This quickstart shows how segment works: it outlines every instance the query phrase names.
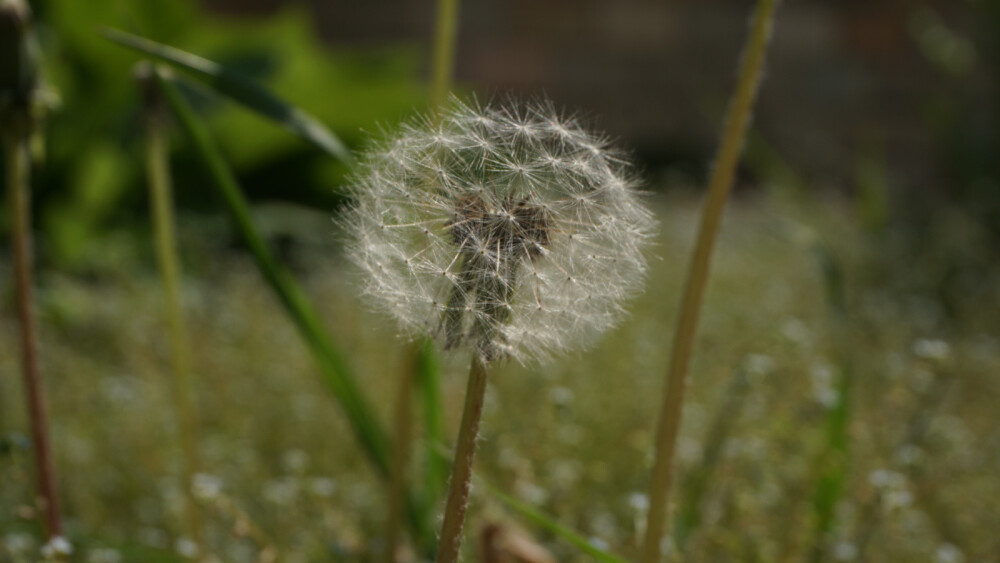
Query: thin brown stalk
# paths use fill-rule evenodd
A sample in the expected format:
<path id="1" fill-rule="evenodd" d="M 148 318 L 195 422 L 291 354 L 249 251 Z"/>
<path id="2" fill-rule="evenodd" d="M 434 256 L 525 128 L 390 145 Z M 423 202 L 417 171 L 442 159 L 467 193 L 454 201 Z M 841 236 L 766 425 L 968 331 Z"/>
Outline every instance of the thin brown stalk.
<path id="1" fill-rule="evenodd" d="M 173 199 L 166 130 L 166 113 L 156 85 L 149 75 L 150 68 L 142 68 L 138 77 L 145 96 L 146 126 L 145 137 L 147 174 L 150 193 L 150 209 L 153 221 L 156 255 L 164 293 L 164 307 L 169 333 L 174 397 L 182 454 L 182 473 L 184 509 L 185 516 L 183 526 L 188 538 L 198 546 L 199 550 L 203 548 L 200 515 L 192 493 L 193 477 L 199 468 L 196 446 L 196 426 L 191 394 L 192 381 L 188 335 L 180 299 L 180 270 L 176 238 Z"/>
<path id="2" fill-rule="evenodd" d="M 453 563 L 457 561 L 461 545 L 462 535 L 471 485 L 472 469 L 487 385 L 487 367 L 479 353 L 474 353 L 470 369 L 462 419 L 456 447 L 443 523 L 440 536 L 436 563 Z"/>
<path id="3" fill-rule="evenodd" d="M 711 257 L 743 144 L 761 78 L 766 49 L 771 34 L 777 0 L 758 0 L 738 79 L 714 167 L 709 181 L 708 194 L 681 304 L 681 309 L 676 328 L 656 437 L 656 452 L 649 494 L 650 507 L 641 562 L 654 563 L 661 560 L 661 550 L 666 524 L 675 447 L 679 430 L 687 376 L 704 292 L 708 277 Z"/>
<path id="4" fill-rule="evenodd" d="M 459 0 L 438 0 L 431 75 L 430 107 L 432 112 L 436 112 L 443 104 L 451 88 L 454 66 Z"/>
<path id="5" fill-rule="evenodd" d="M 407 469 L 412 442 L 411 435 L 413 385 L 419 359 L 421 342 L 410 347 L 409 366 L 402 371 L 397 390 L 394 425 L 394 448 L 390 466 L 389 507 L 386 532 L 386 549 L 383 560 L 387 563 L 394 563 L 398 560 L 399 542 L 405 509 Z"/>
<path id="6" fill-rule="evenodd" d="M 37 336 L 32 309 L 32 260 L 29 182 L 30 172 L 29 142 L 27 134 L 22 134 L 12 128 L 5 132 L 3 141 L 7 174 L 7 188 L 10 195 L 10 210 L 12 214 L 12 244 L 18 317 L 21 331 L 21 358 L 37 473 L 37 484 L 48 540 L 63 535 L 63 531 L 49 439 L 48 423 L 42 379 L 39 367 Z"/>

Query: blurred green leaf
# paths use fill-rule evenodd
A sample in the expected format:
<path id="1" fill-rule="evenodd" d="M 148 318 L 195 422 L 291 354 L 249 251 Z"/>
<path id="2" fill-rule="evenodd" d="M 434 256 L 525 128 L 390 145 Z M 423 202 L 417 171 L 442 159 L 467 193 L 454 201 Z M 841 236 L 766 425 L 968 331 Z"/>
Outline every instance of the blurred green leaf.
<path id="1" fill-rule="evenodd" d="M 154 74 L 180 124 L 195 147 L 202 162 L 209 171 L 213 185 L 222 197 L 226 206 L 265 279 L 276 293 L 319 365 L 325 381 L 342 407 L 362 447 L 383 477 L 387 477 L 389 472 L 389 445 L 388 436 L 357 384 L 340 352 L 336 349 L 306 296 L 287 271 L 274 257 L 253 222 L 248 205 L 232 172 L 223 159 L 208 130 L 199 120 L 190 106 L 183 98 L 171 80 L 158 71 Z M 422 546 L 426 549 L 434 543 L 432 526 L 410 493 L 407 499 L 407 512 L 410 525 Z"/>
<path id="2" fill-rule="evenodd" d="M 846 488 L 849 475 L 850 451 L 851 394 L 854 370 L 852 352 L 853 347 L 843 268 L 842 264 L 827 245 L 818 242 L 814 248 L 822 273 L 832 341 L 840 372 L 836 381 L 836 400 L 826 413 L 825 443 L 816 461 L 815 469 L 817 480 L 812 500 L 815 523 L 814 537 L 810 560 L 817 563 L 825 558 L 828 537 L 835 525 L 837 506 Z"/>
<path id="3" fill-rule="evenodd" d="M 218 92 L 276 122 L 330 154 L 345 162 L 351 162 L 354 158 L 344 144 L 331 132 L 317 120 L 273 94 L 241 74 L 209 60 L 178 49 L 114 29 L 106 29 L 103 34 L 111 40 L 192 74 Z"/>
<path id="4" fill-rule="evenodd" d="M 429 339 L 420 343 L 416 361 L 417 388 L 424 418 L 424 447 L 425 463 L 423 491 L 426 506 L 434 507 L 441 498 L 446 486 L 450 470 L 450 461 L 438 446 L 445 443 L 443 416 L 444 408 L 442 401 L 440 366 L 433 344 Z"/>

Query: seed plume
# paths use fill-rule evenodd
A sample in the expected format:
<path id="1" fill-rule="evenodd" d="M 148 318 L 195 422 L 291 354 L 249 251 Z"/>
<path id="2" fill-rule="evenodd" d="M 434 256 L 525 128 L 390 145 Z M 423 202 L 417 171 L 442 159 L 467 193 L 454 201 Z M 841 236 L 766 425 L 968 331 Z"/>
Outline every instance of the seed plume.
<path id="1" fill-rule="evenodd" d="M 653 219 L 639 198 L 625 159 L 602 138 L 584 131 L 574 119 L 563 117 L 548 103 L 537 103 L 525 109 L 516 106 L 480 107 L 453 100 L 437 118 L 421 117 L 405 122 L 397 134 L 373 146 L 364 154 L 351 191 L 355 201 L 344 220 L 351 240 L 350 257 L 366 273 L 366 291 L 408 331 L 429 333 L 439 338 L 446 348 L 469 345 L 487 361 L 509 357 L 523 361 L 584 345 L 623 316 L 622 302 L 641 286 L 646 266 L 641 252 L 652 231 Z"/>

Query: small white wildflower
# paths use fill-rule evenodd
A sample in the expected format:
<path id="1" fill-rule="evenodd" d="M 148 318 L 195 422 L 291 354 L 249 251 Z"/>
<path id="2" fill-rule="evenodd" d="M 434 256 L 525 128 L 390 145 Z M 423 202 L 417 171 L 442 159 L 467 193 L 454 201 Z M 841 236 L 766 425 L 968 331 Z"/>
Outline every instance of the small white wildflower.
<path id="1" fill-rule="evenodd" d="M 827 408 L 831 408 L 835 405 L 839 398 L 839 393 L 834 386 L 834 379 L 837 372 L 835 367 L 825 362 L 821 362 L 813 365 L 810 370 L 810 377 L 812 382 L 813 394 L 816 401 Z"/>
<path id="2" fill-rule="evenodd" d="M 565 407 L 571 404 L 574 399 L 574 394 L 572 390 L 563 386 L 556 386 L 549 390 L 549 398 L 554 404 L 560 407 Z"/>
<path id="3" fill-rule="evenodd" d="M 791 342 L 800 345 L 807 345 L 812 339 L 813 334 L 809 327 L 801 320 L 797 318 L 788 318 L 782 322 L 780 331 L 783 336 Z"/>
<path id="4" fill-rule="evenodd" d="M 858 550 L 856 546 L 853 542 L 843 540 L 837 542 L 834 547 L 834 558 L 839 561 L 852 561 L 858 558 Z"/>
<path id="5" fill-rule="evenodd" d="M 954 545 L 949 543 L 943 543 L 936 551 L 934 561 L 937 563 L 963 563 L 966 558 L 960 549 Z"/>
<path id="6" fill-rule="evenodd" d="M 16 555 L 27 553 L 31 548 L 34 542 L 32 536 L 26 533 L 12 532 L 4 535 L 1 542 L 7 552 L 11 554 Z"/>
<path id="7" fill-rule="evenodd" d="M 675 551 L 675 545 L 672 537 L 668 536 L 664 536 L 660 543 L 660 552 L 661 556 L 665 557 L 669 557 L 673 555 Z"/>
<path id="8" fill-rule="evenodd" d="M 309 463 L 310 457 L 308 453 L 300 449 L 294 449 L 284 452 L 282 459 L 282 463 L 287 472 L 298 473 L 304 470 Z"/>
<path id="9" fill-rule="evenodd" d="M 217 499 L 221 493 L 222 489 L 222 480 L 218 477 L 203 473 L 198 473 L 193 477 L 192 488 L 193 495 L 200 500 L 205 501 L 209 501 Z"/>
<path id="10" fill-rule="evenodd" d="M 528 481 L 518 480 L 515 485 L 515 490 L 518 497 L 534 505 L 542 505 L 548 501 L 549 493 L 543 488 Z"/>
<path id="11" fill-rule="evenodd" d="M 69 555 L 73 553 L 73 546 L 64 536 L 53 536 L 41 549 L 41 554 L 46 558 L 53 558 L 59 556 Z"/>
<path id="12" fill-rule="evenodd" d="M 913 494 L 909 489 L 908 481 L 905 475 L 899 472 L 887 469 L 877 469 L 869 474 L 869 483 L 877 489 L 882 497 L 882 505 L 888 510 L 893 510 L 910 506 L 913 501 Z"/>
<path id="13" fill-rule="evenodd" d="M 189 559 L 195 559 L 199 554 L 198 545 L 193 541 L 186 537 L 179 537 L 175 542 L 174 548 L 176 552 L 183 557 Z"/>
<path id="14" fill-rule="evenodd" d="M 399 134 L 366 152 L 351 193 L 356 201 L 345 217 L 350 256 L 367 276 L 366 291 L 409 332 L 435 334 L 449 348 L 469 344 L 485 361 L 510 356 L 520 361 L 546 358 L 549 354 L 585 344 L 623 317 L 622 301 L 639 289 L 647 266 L 641 252 L 654 226 L 652 216 L 640 201 L 622 156 L 609 148 L 606 141 L 581 129 L 574 120 L 560 117 L 550 104 L 537 104 L 524 111 L 515 107 L 479 108 L 453 100 L 437 119 L 419 118 L 403 123 Z"/>
<path id="15" fill-rule="evenodd" d="M 947 359 L 950 355 L 951 349 L 949 344 L 943 340 L 931 339 L 919 339 L 913 343 L 913 352 L 916 356 L 927 360 L 942 361 Z"/>
<path id="16" fill-rule="evenodd" d="M 628 503 L 631 508 L 637 512 L 645 514 L 649 508 L 649 500 L 648 496 L 642 493 L 634 492 L 629 495 L 628 499 Z"/>
<path id="17" fill-rule="evenodd" d="M 887 509 L 892 510 L 899 508 L 906 508 L 913 504 L 913 493 L 907 489 L 903 488 L 892 490 L 886 494 L 884 501 L 884 505 Z"/>
<path id="18" fill-rule="evenodd" d="M 588 543 L 593 547 L 597 549 L 606 551 L 610 549 L 610 546 L 608 542 L 601 538 L 596 536 L 592 536 L 588 539 Z"/>
<path id="19" fill-rule="evenodd" d="M 868 479 L 870 484 L 879 489 L 895 488 L 905 485 L 906 480 L 905 476 L 898 472 L 888 469 L 876 469 L 870 473 Z"/>
<path id="20" fill-rule="evenodd" d="M 325 477 L 316 477 L 310 480 L 309 490 L 315 495 L 321 497 L 330 497 L 336 489 L 336 483 L 333 479 Z"/>

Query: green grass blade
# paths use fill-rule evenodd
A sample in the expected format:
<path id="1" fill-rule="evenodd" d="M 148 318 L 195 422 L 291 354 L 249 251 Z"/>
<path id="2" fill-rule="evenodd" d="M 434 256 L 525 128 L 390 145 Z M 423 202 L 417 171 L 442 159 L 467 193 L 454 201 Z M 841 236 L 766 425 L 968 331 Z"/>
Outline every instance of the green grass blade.
<path id="1" fill-rule="evenodd" d="M 819 244 L 815 250 L 823 275 L 825 294 L 830 320 L 830 330 L 834 343 L 834 349 L 841 372 L 837 381 L 837 400 L 828 412 L 826 419 L 826 442 L 817 462 L 818 478 L 812 501 L 815 518 L 814 538 L 810 560 L 816 562 L 824 560 L 827 539 L 835 524 L 836 508 L 847 485 L 848 480 L 852 382 L 854 374 L 849 316 L 843 270 L 842 266 L 827 246 Z"/>
<path id="2" fill-rule="evenodd" d="M 603 563 L 628 563 L 628 561 L 595 546 L 583 536 L 557 522 L 550 517 L 529 504 L 508 495 L 495 486 L 481 478 L 477 478 L 479 483 L 492 495 L 509 508 L 527 520 L 559 537 L 583 553 L 592 557 L 596 560 Z"/>
<path id="3" fill-rule="evenodd" d="M 171 81 L 156 71 L 155 76 L 180 124 L 196 148 L 198 155 L 209 172 L 214 186 L 222 197 L 239 231 L 265 279 L 275 292 L 299 331 L 320 367 L 324 380 L 343 409 L 362 447 L 383 477 L 388 477 L 389 461 L 389 446 L 388 435 L 353 378 L 340 352 L 336 349 L 306 296 L 285 268 L 276 260 L 252 221 L 249 207 L 241 192 L 234 175 L 222 157 L 209 132 Z M 433 545 L 433 527 L 410 493 L 407 499 L 407 512 L 409 523 L 422 546 L 426 548 Z"/>
<path id="4" fill-rule="evenodd" d="M 450 469 L 450 460 L 441 452 L 440 445 L 445 443 L 441 383 L 440 364 L 431 341 L 427 340 L 419 344 L 416 362 L 417 389 L 422 410 L 424 427 L 424 451 L 425 461 L 423 494 L 426 506 L 433 507 L 440 500 L 445 489 Z"/>
<path id="5" fill-rule="evenodd" d="M 191 74 L 219 93 L 273 121 L 344 162 L 353 162 L 353 156 L 342 141 L 316 119 L 288 103 L 245 76 L 212 61 L 170 46 L 165 45 L 115 29 L 104 29 L 103 34 L 110 40 Z"/>

